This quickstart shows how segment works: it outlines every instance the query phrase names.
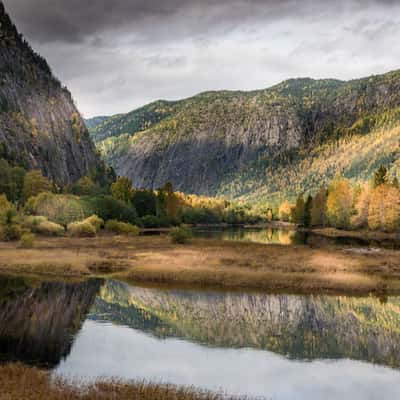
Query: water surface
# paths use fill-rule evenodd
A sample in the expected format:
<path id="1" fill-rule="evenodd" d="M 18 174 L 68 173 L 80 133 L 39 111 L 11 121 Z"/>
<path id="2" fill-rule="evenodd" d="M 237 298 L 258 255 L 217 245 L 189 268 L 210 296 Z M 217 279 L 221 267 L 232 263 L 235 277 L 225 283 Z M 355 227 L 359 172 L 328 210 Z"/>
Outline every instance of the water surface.
<path id="1" fill-rule="evenodd" d="M 34 283 L 21 279 L 0 278 L 0 361 L 18 361 L 51 369 L 55 373 L 67 378 L 80 377 L 90 381 L 102 377 L 117 377 L 125 379 L 142 379 L 181 385 L 193 385 L 201 388 L 270 399 L 352 399 L 395 399 L 400 397 L 400 297 L 393 296 L 383 300 L 371 296 L 367 297 L 246 293 L 232 293 L 209 291 L 166 290 L 142 288 L 115 281 L 91 280 L 79 283 L 48 282 Z"/>

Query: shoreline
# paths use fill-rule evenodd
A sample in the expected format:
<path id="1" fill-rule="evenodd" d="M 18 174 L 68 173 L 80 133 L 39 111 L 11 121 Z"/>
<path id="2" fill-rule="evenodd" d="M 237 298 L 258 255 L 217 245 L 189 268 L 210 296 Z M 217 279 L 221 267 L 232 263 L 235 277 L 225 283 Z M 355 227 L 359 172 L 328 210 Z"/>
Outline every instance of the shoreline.
<path id="1" fill-rule="evenodd" d="M 95 238 L 86 239 L 62 238 L 38 238 L 34 249 L 19 249 L 16 243 L 0 243 L 0 273 L 14 275 L 25 274 L 52 278 L 73 279 L 96 277 L 117 279 L 141 285 L 160 285 L 207 289 L 236 290 L 251 290 L 277 292 L 316 293 L 386 294 L 400 292 L 400 251 L 390 250 L 363 253 L 351 248 L 344 249 L 328 247 L 316 248 L 300 245 L 285 246 L 203 239 L 194 239 L 189 245 L 172 245 L 166 236 L 151 236 L 127 237 L 102 234 Z"/>

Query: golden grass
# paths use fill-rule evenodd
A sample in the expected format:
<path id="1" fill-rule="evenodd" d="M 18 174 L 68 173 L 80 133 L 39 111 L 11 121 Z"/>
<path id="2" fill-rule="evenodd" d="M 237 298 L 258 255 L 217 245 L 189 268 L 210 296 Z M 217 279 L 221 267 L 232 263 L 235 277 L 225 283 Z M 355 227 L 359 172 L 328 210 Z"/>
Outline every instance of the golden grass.
<path id="1" fill-rule="evenodd" d="M 115 399 L 122 400 L 126 399 L 133 400 L 218 400 L 223 398 L 219 395 L 200 391 L 193 388 L 181 388 L 173 386 L 161 385 L 139 382 L 99 381 L 92 385 L 78 387 L 70 385 L 59 379 L 51 379 L 49 372 L 27 367 L 20 364 L 9 364 L 0 367 L 0 400 L 71 400 L 75 399 L 84 400 L 102 400 Z"/>
<path id="2" fill-rule="evenodd" d="M 96 238 L 75 239 L 71 238 L 39 238 L 34 249 L 19 249 L 16 244 L 0 243 L 0 272 L 31 273 L 66 277 L 75 276 L 100 276 L 108 274 L 116 278 L 149 284 L 158 283 L 203 287 L 211 286 L 231 289 L 238 288 L 273 290 L 312 291 L 347 291 L 364 292 L 395 291 L 400 290 L 400 252 L 387 250 L 366 254 L 334 248 L 311 248 L 304 246 L 263 245 L 254 243 L 230 242 L 202 239 L 193 240 L 191 244 L 183 246 L 171 244 L 167 237 L 160 236 L 140 237 L 119 237 L 108 235 L 102 235 Z"/>

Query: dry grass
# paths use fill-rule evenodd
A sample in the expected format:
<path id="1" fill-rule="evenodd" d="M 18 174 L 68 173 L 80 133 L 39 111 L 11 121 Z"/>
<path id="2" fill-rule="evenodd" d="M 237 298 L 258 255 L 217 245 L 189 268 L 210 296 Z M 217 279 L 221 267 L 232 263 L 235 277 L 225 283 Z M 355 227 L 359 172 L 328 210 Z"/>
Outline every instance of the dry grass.
<path id="1" fill-rule="evenodd" d="M 165 283 L 177 285 L 187 285 L 200 287 L 211 286 L 226 288 L 241 288 L 271 290 L 311 291 L 330 291 L 379 292 L 400 290 L 400 252 L 384 250 L 375 253 L 365 254 L 332 248 L 311 248 L 304 246 L 287 246 L 217 241 L 213 240 L 195 240 L 189 245 L 184 246 L 171 244 L 165 236 L 137 237 L 120 237 L 103 235 L 96 238 L 75 239 L 71 238 L 39 238 L 34 249 L 18 249 L 16 244 L 0 243 L 0 271 L 9 272 L 24 272 L 60 276 L 81 276 L 110 274 L 116 278 L 145 283 Z"/>
<path id="2" fill-rule="evenodd" d="M 75 399 L 84 400 L 102 400 L 115 399 L 122 400 L 126 399 L 133 400 L 219 400 L 223 396 L 199 391 L 193 388 L 180 388 L 173 386 L 150 384 L 134 382 L 126 383 L 115 381 L 100 381 L 92 385 L 79 388 L 69 385 L 61 380 L 51 379 L 49 372 L 27 367 L 20 364 L 8 364 L 10 365 L 0 366 L 0 400 L 71 400 Z"/>
<path id="3" fill-rule="evenodd" d="M 389 233 L 377 231 L 365 230 L 359 230 L 353 231 L 341 230 L 333 228 L 321 228 L 317 229 L 313 229 L 312 232 L 322 236 L 337 238 L 339 237 L 348 238 L 354 238 L 359 239 L 380 241 L 387 240 L 400 240 L 400 233 Z"/>

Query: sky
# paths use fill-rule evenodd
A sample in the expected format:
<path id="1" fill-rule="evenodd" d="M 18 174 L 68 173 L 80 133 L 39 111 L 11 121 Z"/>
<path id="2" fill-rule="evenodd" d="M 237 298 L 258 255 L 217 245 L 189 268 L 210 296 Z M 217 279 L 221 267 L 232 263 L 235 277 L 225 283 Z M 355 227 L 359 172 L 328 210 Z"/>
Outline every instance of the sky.
<path id="1" fill-rule="evenodd" d="M 158 99 L 174 100 L 191 96 L 207 90 L 252 90 L 265 88 L 289 78 L 301 77 L 351 79 L 377 74 L 400 68 L 400 1 L 396 0 L 130 0 L 3 0 L 7 10 L 21 32 L 36 50 L 47 59 L 54 73 L 70 89 L 81 112 L 87 117 L 127 112 Z"/>

